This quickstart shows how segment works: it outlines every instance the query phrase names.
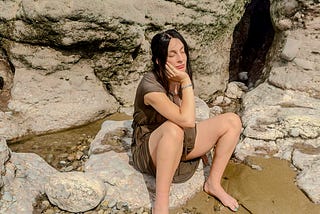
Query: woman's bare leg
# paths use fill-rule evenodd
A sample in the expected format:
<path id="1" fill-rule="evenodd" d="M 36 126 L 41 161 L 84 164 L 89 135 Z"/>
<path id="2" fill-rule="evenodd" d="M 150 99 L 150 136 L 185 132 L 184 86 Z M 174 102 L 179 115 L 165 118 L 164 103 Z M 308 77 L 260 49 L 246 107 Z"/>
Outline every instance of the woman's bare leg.
<path id="1" fill-rule="evenodd" d="M 207 180 L 204 185 L 204 191 L 211 195 L 212 195 L 219 199 L 223 204 L 231 209 L 231 210 L 236 211 L 239 205 L 237 201 L 231 196 L 225 192 L 221 185 L 221 181 L 224 171 L 233 152 L 238 141 L 241 130 L 242 125 L 240 119 L 236 114 L 232 113 L 226 113 L 209 119 L 201 122 L 197 126 L 197 135 L 194 149 L 188 154 L 187 158 L 190 159 L 206 154 L 215 145 L 214 155 L 210 172 Z"/>
<path id="2" fill-rule="evenodd" d="M 151 135 L 149 141 L 149 147 L 151 156 L 156 167 L 156 196 L 153 209 L 153 214 L 169 214 L 169 199 L 170 187 L 175 172 L 181 159 L 183 144 L 184 133 L 182 128 L 171 122 L 167 121 L 154 131 Z"/>

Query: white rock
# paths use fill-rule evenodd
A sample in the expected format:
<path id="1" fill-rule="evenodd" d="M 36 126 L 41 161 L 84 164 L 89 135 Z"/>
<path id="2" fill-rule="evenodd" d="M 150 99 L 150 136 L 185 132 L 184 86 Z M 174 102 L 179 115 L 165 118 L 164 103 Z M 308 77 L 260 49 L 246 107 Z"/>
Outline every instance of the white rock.
<path id="1" fill-rule="evenodd" d="M 81 172 L 69 172 L 65 173 L 57 173 L 51 176 L 48 183 L 45 186 L 45 192 L 48 197 L 49 201 L 53 204 L 64 210 L 72 212 L 84 212 L 92 209 L 99 205 L 99 204 L 103 199 L 105 195 L 106 191 L 104 183 L 98 178 L 85 174 Z"/>
<path id="2" fill-rule="evenodd" d="M 292 61 L 296 56 L 299 50 L 299 49 L 301 42 L 298 40 L 291 38 L 287 38 L 285 45 L 282 51 L 281 56 L 282 58 L 288 61 Z"/>

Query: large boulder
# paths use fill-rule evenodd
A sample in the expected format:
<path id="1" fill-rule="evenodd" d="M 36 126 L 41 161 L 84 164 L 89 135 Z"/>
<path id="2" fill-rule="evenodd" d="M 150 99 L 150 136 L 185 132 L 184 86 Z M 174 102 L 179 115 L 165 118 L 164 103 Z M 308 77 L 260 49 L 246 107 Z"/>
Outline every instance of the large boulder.
<path id="1" fill-rule="evenodd" d="M 116 112 L 121 107 L 132 107 L 136 87 L 142 75 L 150 69 L 150 39 L 156 33 L 167 28 L 176 28 L 183 34 L 190 45 L 192 59 L 194 66 L 194 78 L 196 85 L 196 92 L 203 100 L 209 100 L 213 94 L 219 91 L 224 91 L 227 85 L 229 55 L 233 28 L 243 13 L 245 1 L 217 1 L 210 2 L 203 0 L 194 3 L 187 1 L 128 0 L 117 2 L 111 0 L 101 1 L 96 0 L 72 1 L 67 0 L 49 1 L 14 0 L 14 1 L 0 1 L 0 8 L 6 8 L 0 11 L 0 29 L 1 41 L 0 45 L 6 53 L 16 72 L 14 76 L 11 97 L 4 114 L 0 114 L 0 134 L 12 141 L 30 135 L 51 132 L 85 124 Z"/>

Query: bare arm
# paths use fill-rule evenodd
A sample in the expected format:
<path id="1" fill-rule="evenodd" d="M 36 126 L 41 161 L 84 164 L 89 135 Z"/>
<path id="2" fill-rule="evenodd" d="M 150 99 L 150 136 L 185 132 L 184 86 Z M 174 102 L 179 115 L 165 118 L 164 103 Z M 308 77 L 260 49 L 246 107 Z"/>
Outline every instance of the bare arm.
<path id="1" fill-rule="evenodd" d="M 153 92 L 149 93 L 144 96 L 144 101 L 146 105 L 150 105 L 157 111 L 166 118 L 171 121 L 182 127 L 194 127 L 195 123 L 195 105 L 193 87 L 187 87 L 182 90 L 182 101 L 180 107 L 171 101 L 164 93 L 158 92 Z M 171 80 L 180 82 L 182 88 L 192 83 L 187 73 L 183 72 L 177 70 L 172 67 L 168 67 L 168 75 Z"/>

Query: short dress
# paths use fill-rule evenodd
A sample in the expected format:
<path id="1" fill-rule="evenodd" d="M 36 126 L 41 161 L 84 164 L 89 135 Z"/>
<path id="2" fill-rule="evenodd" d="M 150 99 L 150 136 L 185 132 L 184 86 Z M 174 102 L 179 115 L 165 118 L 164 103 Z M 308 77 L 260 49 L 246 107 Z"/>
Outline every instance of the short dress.
<path id="1" fill-rule="evenodd" d="M 133 166 L 140 171 L 144 173 L 156 176 L 156 169 L 153 163 L 149 150 L 149 139 L 152 132 L 167 120 L 167 119 L 157 112 L 152 106 L 144 104 L 144 95 L 151 92 L 160 92 L 167 93 L 164 87 L 158 82 L 154 73 L 150 71 L 144 75 L 137 89 L 134 106 L 133 124 L 132 122 L 133 133 L 131 147 Z M 198 167 L 201 158 L 197 158 L 190 160 L 185 160 L 186 155 L 194 148 L 196 133 L 196 126 L 193 128 L 184 128 L 184 141 L 183 150 L 180 163 L 174 175 L 173 180 L 174 183 L 180 183 L 190 179 Z M 173 99 L 169 96 L 168 96 L 171 100 Z"/>

